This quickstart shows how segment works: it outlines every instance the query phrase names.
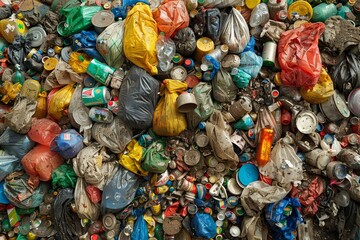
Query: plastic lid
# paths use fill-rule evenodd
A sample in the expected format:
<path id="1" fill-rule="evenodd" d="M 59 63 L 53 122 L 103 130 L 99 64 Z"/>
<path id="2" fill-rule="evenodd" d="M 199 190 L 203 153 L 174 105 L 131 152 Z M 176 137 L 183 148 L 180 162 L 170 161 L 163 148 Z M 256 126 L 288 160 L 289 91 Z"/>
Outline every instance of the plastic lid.
<path id="1" fill-rule="evenodd" d="M 260 4 L 261 1 L 259 0 L 245 0 L 245 3 L 248 8 L 252 10 L 253 9 L 259 4 Z"/>
<path id="2" fill-rule="evenodd" d="M 240 169 L 238 172 L 238 178 L 241 184 L 242 184 L 245 186 L 246 186 L 252 182 L 258 180 L 259 176 L 259 172 L 257 167 L 253 164 L 244 164 Z"/>
<path id="3" fill-rule="evenodd" d="M 288 19 L 291 20 L 292 20 L 293 14 L 297 14 L 301 16 L 307 16 L 308 20 L 310 20 L 311 19 L 313 14 L 313 10 L 311 6 L 308 2 L 300 0 L 293 3 L 289 6 L 288 13 Z"/>
<path id="4" fill-rule="evenodd" d="M 58 63 L 58 60 L 56 58 L 52 57 L 53 58 L 48 58 L 44 63 L 44 69 L 48 71 L 50 71 L 54 70 Z"/>
<path id="5" fill-rule="evenodd" d="M 229 231 L 232 237 L 238 237 L 240 234 L 240 228 L 236 226 L 231 226 Z"/>

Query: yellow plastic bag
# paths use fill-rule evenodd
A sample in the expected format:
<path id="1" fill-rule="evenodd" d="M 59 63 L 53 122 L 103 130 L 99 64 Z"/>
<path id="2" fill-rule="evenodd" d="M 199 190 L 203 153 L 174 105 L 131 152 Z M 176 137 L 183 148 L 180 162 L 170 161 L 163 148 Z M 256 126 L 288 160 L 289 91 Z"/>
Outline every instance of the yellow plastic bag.
<path id="1" fill-rule="evenodd" d="M 58 120 L 67 115 L 65 112 L 68 108 L 73 94 L 75 89 L 73 84 L 69 84 L 58 91 L 53 95 L 49 103 L 49 107 L 48 112 L 49 116 L 53 118 L 54 120 Z"/>
<path id="2" fill-rule="evenodd" d="M 22 86 L 20 83 L 16 83 L 14 84 L 11 82 L 6 81 L 6 82 L 3 83 L 0 88 L 0 94 L 3 96 L 1 100 L 3 103 L 7 104 L 11 101 L 14 101 L 16 97 L 17 97 L 21 90 Z"/>
<path id="3" fill-rule="evenodd" d="M 81 73 L 86 73 L 87 68 L 89 65 L 92 59 L 84 53 L 72 52 L 70 55 L 69 64 L 73 70 L 75 72 L 80 74 Z"/>
<path id="4" fill-rule="evenodd" d="M 177 111 L 176 106 L 176 100 L 179 94 L 184 91 L 188 88 L 186 83 L 176 80 L 165 79 L 160 89 L 160 94 L 161 98 L 155 110 L 153 118 L 153 129 L 156 134 L 160 136 L 177 136 L 188 127 L 187 126 L 186 115 Z"/>
<path id="5" fill-rule="evenodd" d="M 38 119 L 45 118 L 47 114 L 47 93 L 48 92 L 44 91 L 39 94 L 39 98 L 37 99 L 37 103 L 36 110 L 34 116 L 34 117 Z"/>
<path id="6" fill-rule="evenodd" d="M 26 34 L 27 30 L 26 26 L 24 22 L 18 19 L 14 18 L 14 16 L 11 17 L 6 19 L 2 19 L 0 22 L 0 33 L 7 42 L 12 43 L 15 37 L 20 35 L 24 36 Z"/>
<path id="7" fill-rule="evenodd" d="M 157 66 L 158 64 L 156 48 L 156 42 L 158 37 L 157 24 L 152 15 L 149 5 L 138 3 L 131 9 L 127 15 L 125 25 L 123 45 L 124 55 L 125 53 L 126 58 L 136 65 L 144 69 L 150 73 L 154 75 L 158 73 Z"/>
<path id="8" fill-rule="evenodd" d="M 119 162 L 123 167 L 136 174 L 143 176 L 147 176 L 148 172 L 142 169 L 141 164 L 142 157 L 144 149 L 139 144 L 135 139 L 132 139 L 132 140 L 127 146 L 124 152 L 124 153 L 119 154 Z"/>
<path id="9" fill-rule="evenodd" d="M 331 78 L 324 68 L 322 68 L 321 72 L 320 77 L 317 83 L 312 89 L 308 90 L 304 88 L 300 88 L 300 93 L 303 99 L 307 101 L 312 104 L 317 104 L 322 103 L 328 100 L 334 93 L 334 89 L 333 82 Z"/>

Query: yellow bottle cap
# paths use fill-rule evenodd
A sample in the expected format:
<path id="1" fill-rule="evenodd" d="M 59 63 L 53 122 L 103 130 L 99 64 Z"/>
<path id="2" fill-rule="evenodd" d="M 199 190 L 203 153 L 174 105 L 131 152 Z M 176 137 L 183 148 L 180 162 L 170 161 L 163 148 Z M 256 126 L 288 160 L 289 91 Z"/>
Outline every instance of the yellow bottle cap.
<path id="1" fill-rule="evenodd" d="M 246 8 L 253 9 L 259 4 L 260 4 L 260 0 L 245 0 L 245 5 L 248 7 Z"/>
<path id="2" fill-rule="evenodd" d="M 51 71 L 55 69 L 58 63 L 58 60 L 56 58 L 52 57 L 53 58 L 48 58 L 44 63 L 44 69 L 48 71 Z"/>

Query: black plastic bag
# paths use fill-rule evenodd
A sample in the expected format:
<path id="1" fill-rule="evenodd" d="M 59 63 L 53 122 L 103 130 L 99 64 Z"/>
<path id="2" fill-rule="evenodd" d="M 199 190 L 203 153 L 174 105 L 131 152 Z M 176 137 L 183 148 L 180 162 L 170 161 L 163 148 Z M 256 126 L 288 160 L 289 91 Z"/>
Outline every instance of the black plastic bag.
<path id="1" fill-rule="evenodd" d="M 189 27 L 185 27 L 187 28 L 182 29 L 175 34 L 174 40 L 176 47 L 177 52 L 184 56 L 190 56 L 195 51 L 196 47 L 196 39 L 194 31 Z"/>
<path id="2" fill-rule="evenodd" d="M 350 53 L 346 55 L 345 59 L 340 62 L 336 65 L 335 64 L 334 69 L 331 74 L 331 78 L 332 78 L 336 88 L 346 96 L 351 92 L 351 90 L 360 86 L 360 57 L 355 54 L 351 53 Z"/>
<path id="3" fill-rule="evenodd" d="M 206 36 L 210 38 L 215 42 L 217 42 L 219 38 L 221 33 L 222 19 L 222 15 L 219 9 L 215 8 L 213 9 L 208 9 L 206 12 L 206 27 L 205 36 Z"/>
<path id="4" fill-rule="evenodd" d="M 13 131 L 9 128 L 8 127 L 0 137 L 0 144 L 1 148 L 5 150 L 8 154 L 13 155 L 18 158 L 20 159 L 24 156 L 35 146 L 35 142 L 28 138 L 28 136 L 23 134 L 19 134 Z"/>
<path id="5" fill-rule="evenodd" d="M 151 76 L 144 70 L 134 65 L 129 71 L 125 77 L 124 81 L 120 89 L 119 98 L 119 107 L 118 116 L 127 124 L 131 127 L 135 129 L 145 129 L 152 126 L 152 121 L 154 110 L 156 106 L 159 96 L 160 82 Z"/>

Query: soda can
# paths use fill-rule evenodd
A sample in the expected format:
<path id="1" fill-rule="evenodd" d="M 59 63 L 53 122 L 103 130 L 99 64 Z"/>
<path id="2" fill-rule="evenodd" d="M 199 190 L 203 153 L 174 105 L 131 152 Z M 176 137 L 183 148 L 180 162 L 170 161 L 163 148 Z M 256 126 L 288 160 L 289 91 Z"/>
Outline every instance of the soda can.
<path id="1" fill-rule="evenodd" d="M 225 212 L 225 216 L 231 223 L 235 224 L 237 220 L 237 218 L 235 214 L 233 214 L 235 213 L 231 211 L 227 211 Z"/>
<path id="2" fill-rule="evenodd" d="M 101 87 L 89 88 L 84 88 L 82 91 L 82 100 L 85 106 L 93 106 L 107 104 L 108 100 L 109 102 L 111 98 L 109 90 L 104 86 L 99 86 Z"/>
<path id="3" fill-rule="evenodd" d="M 95 122 L 106 123 L 110 123 L 112 122 L 114 118 L 112 113 L 109 109 L 105 108 L 97 107 L 92 107 L 89 112 L 89 118 Z"/>

